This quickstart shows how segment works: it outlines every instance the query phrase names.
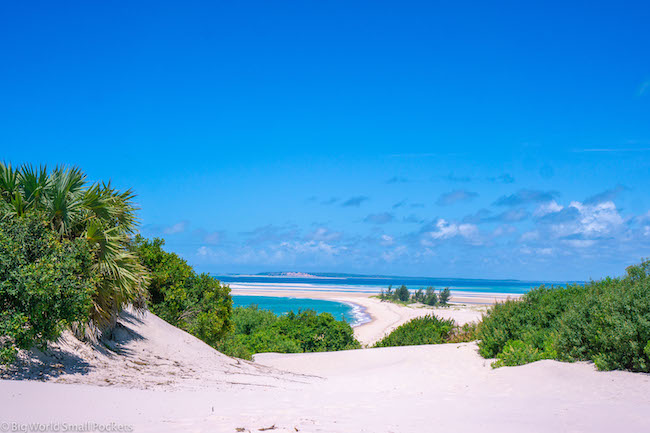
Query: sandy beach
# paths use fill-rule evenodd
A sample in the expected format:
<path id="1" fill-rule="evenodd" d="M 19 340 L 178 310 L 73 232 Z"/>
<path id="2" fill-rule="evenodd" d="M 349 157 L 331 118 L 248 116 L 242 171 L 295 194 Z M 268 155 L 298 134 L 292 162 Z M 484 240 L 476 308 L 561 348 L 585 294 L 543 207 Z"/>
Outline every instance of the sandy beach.
<path id="1" fill-rule="evenodd" d="M 59 426 L 100 424 L 138 432 L 328 432 L 417 433 L 425 431 L 486 432 L 645 432 L 650 426 L 646 412 L 650 404 L 650 376 L 625 372 L 598 373 L 591 364 L 542 361 L 520 367 L 492 369 L 489 361 L 481 358 L 474 343 L 403 347 L 289 355 L 269 354 L 256 355 L 254 363 L 226 357 L 190 335 L 167 324 L 150 313 L 141 316 L 127 314 L 122 317 L 113 350 L 100 351 L 76 340 L 69 334 L 45 356 L 34 357 L 11 380 L 0 380 L 0 418 L 3 428 L 21 428 L 29 423 L 53 423 Z"/>
<path id="2" fill-rule="evenodd" d="M 370 316 L 370 322 L 355 327 L 355 336 L 362 344 L 370 346 L 400 325 L 414 318 L 430 314 L 443 318 L 451 318 L 461 325 L 466 323 L 479 321 L 487 306 L 495 302 L 504 300 L 517 295 L 474 293 L 470 292 L 461 292 L 453 293 L 450 306 L 443 308 L 433 308 L 422 305 L 406 306 L 389 302 L 383 302 L 370 293 L 336 290 L 336 287 L 328 289 L 320 287 L 316 290 L 311 286 L 286 284 L 282 285 L 272 284 L 267 285 L 257 284 L 253 285 L 239 284 L 234 284 L 231 287 L 233 295 L 270 296 L 320 299 L 341 302 L 358 305 Z"/>

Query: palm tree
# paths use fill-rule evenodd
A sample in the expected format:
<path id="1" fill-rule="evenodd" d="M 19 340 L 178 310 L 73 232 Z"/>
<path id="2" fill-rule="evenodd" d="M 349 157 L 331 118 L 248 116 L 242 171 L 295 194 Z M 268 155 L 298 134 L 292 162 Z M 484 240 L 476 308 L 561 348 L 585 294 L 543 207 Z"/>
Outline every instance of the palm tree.
<path id="1" fill-rule="evenodd" d="M 54 232 L 62 239 L 86 239 L 95 257 L 93 269 L 98 277 L 87 331 L 105 330 L 114 326 L 118 312 L 129 303 L 140 308 L 145 307 L 147 274 L 137 257 L 128 248 L 130 239 L 137 228 L 136 207 L 133 202 L 135 196 L 131 190 L 121 192 L 113 188 L 110 183 L 99 183 L 89 184 L 85 174 L 78 168 L 57 167 L 48 174 L 46 167 L 35 168 L 26 164 L 15 170 L 11 165 L 0 163 L 0 218 L 18 218 L 29 212 L 38 212 Z"/>

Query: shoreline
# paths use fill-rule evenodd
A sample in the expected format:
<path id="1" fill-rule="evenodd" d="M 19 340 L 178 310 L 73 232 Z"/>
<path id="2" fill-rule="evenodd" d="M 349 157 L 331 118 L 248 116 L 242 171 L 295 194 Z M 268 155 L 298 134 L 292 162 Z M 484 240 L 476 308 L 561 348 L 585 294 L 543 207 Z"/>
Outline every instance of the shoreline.
<path id="1" fill-rule="evenodd" d="M 21 425 L 37 423 L 92 423 L 127 426 L 130 432 L 254 432 L 258 431 L 356 433 L 422 432 L 432 423 L 431 403 L 441 416 L 434 418 L 438 430 L 466 433 L 480 431 L 504 433 L 562 431 L 591 432 L 646 431 L 648 424 L 646 413 L 650 398 L 649 375 L 622 371 L 598 372 L 592 363 L 545 360 L 517 367 L 491 368 L 491 360 L 480 357 L 476 342 L 290 354 L 267 353 L 255 355 L 255 363 L 225 356 L 198 339 L 150 313 L 123 312 L 110 347 L 79 341 L 69 331 L 45 353 L 35 350 L 26 354 L 29 362 L 16 371 L 13 380 L 0 380 L 0 420 Z M 357 302 L 381 308 L 375 322 L 355 329 L 398 318 L 398 311 L 417 311 L 453 314 L 477 313 L 478 306 L 457 305 L 437 310 L 401 306 L 362 295 L 348 296 Z"/>
<path id="2" fill-rule="evenodd" d="M 281 297 L 327 300 L 356 306 L 364 312 L 370 319 L 353 327 L 355 336 L 365 347 L 371 346 L 399 326 L 415 318 L 431 314 L 445 319 L 452 318 L 460 325 L 471 322 L 479 321 L 489 305 L 513 297 L 509 294 L 492 294 L 486 297 L 483 293 L 464 293 L 459 296 L 452 293 L 451 304 L 447 307 L 431 307 L 419 305 L 407 306 L 381 300 L 375 297 L 376 293 L 331 290 L 321 291 L 310 290 L 311 286 L 295 285 L 280 287 L 276 285 L 272 288 L 261 288 L 257 285 L 247 287 L 243 284 L 238 284 L 231 288 L 231 295 Z"/>

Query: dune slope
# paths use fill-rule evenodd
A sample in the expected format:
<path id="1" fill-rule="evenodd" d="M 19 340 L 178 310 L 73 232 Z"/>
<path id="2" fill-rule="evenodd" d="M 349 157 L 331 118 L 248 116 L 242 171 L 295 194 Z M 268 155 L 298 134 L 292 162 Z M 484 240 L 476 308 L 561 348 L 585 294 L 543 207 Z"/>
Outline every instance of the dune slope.
<path id="1" fill-rule="evenodd" d="M 6 373 L 15 380 L 0 380 L 0 422 L 116 423 L 130 427 L 137 432 L 356 432 L 389 433 L 443 431 L 466 432 L 531 432 L 568 431 L 575 432 L 648 431 L 650 424 L 647 415 L 650 404 L 650 375 L 621 372 L 597 372 L 591 364 L 542 361 L 521 367 L 492 369 L 489 360 L 481 359 L 474 343 L 370 349 L 337 352 L 283 355 L 263 354 L 256 356 L 256 363 L 238 361 L 220 354 L 201 342 L 150 314 L 141 317 L 128 313 L 123 318 L 111 350 L 87 346 L 68 336 L 49 354 L 29 357 L 21 370 Z M 25 380 L 39 376 L 46 381 Z M 23 370 L 31 366 L 30 375 Z"/>

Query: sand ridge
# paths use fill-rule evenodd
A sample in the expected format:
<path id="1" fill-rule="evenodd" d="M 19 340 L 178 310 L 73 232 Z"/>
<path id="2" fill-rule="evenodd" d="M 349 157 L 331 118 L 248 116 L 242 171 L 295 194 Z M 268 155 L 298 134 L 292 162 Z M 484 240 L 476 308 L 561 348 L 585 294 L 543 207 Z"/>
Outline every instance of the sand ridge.
<path id="1" fill-rule="evenodd" d="M 103 349 L 77 340 L 69 334 L 45 354 L 32 351 L 23 355 L 23 368 L 4 373 L 14 380 L 0 380 L 0 422 L 20 426 L 29 423 L 115 423 L 139 432 L 299 432 L 344 433 L 496 432 L 500 433 L 650 431 L 650 375 L 625 372 L 598 372 L 591 363 L 563 363 L 546 360 L 519 367 L 492 369 L 489 361 L 479 356 L 476 343 L 448 344 L 300 354 L 257 354 L 253 363 L 227 357 L 190 335 L 170 325 L 149 312 L 141 315 L 126 311 L 113 338 Z M 465 314 L 462 309 L 449 308 L 447 314 Z M 380 302 L 382 308 L 409 308 Z"/>

